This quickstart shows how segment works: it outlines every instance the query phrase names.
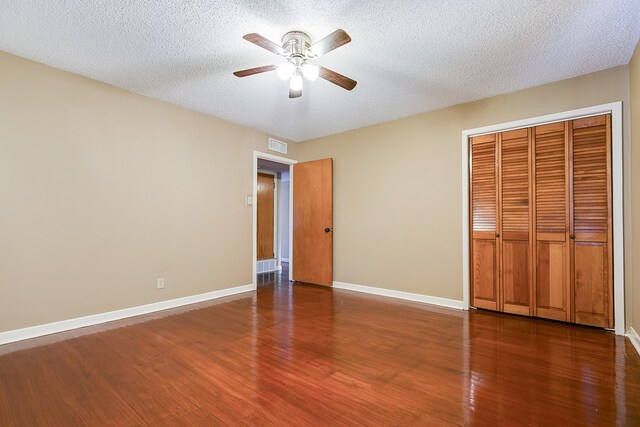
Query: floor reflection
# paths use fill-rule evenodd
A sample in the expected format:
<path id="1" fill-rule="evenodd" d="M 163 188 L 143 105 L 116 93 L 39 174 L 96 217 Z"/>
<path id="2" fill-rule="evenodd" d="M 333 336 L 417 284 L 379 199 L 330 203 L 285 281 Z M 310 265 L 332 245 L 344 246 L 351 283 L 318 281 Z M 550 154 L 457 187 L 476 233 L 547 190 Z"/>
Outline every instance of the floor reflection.
<path id="1" fill-rule="evenodd" d="M 288 282 L 285 271 L 259 277 L 258 290 L 111 324 L 109 328 L 91 329 L 67 339 L 37 339 L 27 347 L 0 349 L 0 425 L 147 425 L 396 425 L 553 425 L 640 425 L 640 357 L 627 339 L 599 329 L 483 311 L 462 311 L 343 290 Z"/>
<path id="2" fill-rule="evenodd" d="M 631 389 L 637 392 L 640 382 L 638 357 L 625 338 L 603 330 L 537 319 L 479 311 L 470 311 L 467 319 L 469 334 L 465 352 L 469 360 L 468 418 L 464 421 L 476 424 L 493 424 L 517 419 L 518 423 L 534 425 L 640 425 L 640 401 L 628 398 L 626 391 Z M 628 369 L 634 373 L 630 378 L 625 374 Z"/>

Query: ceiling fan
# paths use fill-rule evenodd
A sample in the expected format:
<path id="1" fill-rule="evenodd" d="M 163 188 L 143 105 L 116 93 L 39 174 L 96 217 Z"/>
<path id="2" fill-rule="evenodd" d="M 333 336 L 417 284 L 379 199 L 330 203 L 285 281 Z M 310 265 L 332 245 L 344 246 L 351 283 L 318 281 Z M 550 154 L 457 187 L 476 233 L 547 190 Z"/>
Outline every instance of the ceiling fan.
<path id="1" fill-rule="evenodd" d="M 280 56 L 287 59 L 283 64 L 262 66 L 234 72 L 233 74 L 238 77 L 245 77 L 257 74 L 276 70 L 279 77 L 283 80 L 290 80 L 289 97 L 296 98 L 302 96 L 303 76 L 310 81 L 314 81 L 319 77 L 350 91 L 356 86 L 357 82 L 332 70 L 306 62 L 311 59 L 315 59 L 351 41 L 350 37 L 343 29 L 339 29 L 312 45 L 309 35 L 301 31 L 290 31 L 283 36 L 281 46 L 256 33 L 247 34 L 242 38 Z"/>

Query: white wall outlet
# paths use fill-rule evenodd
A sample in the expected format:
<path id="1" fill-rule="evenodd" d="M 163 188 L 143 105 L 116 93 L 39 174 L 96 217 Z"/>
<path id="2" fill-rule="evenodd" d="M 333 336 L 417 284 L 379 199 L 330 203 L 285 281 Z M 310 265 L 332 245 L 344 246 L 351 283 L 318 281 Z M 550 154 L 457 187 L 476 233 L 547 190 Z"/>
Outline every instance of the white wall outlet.
<path id="1" fill-rule="evenodd" d="M 158 278 L 157 281 L 157 288 L 159 289 L 163 289 L 165 286 L 165 278 Z"/>

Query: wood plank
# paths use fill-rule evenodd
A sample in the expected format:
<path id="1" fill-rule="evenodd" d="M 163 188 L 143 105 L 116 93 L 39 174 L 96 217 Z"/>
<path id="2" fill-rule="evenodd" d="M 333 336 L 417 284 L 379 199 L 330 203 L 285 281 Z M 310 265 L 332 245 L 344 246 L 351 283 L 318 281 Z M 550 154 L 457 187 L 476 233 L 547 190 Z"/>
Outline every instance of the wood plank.
<path id="1" fill-rule="evenodd" d="M 528 241 L 529 239 L 529 232 L 527 231 L 502 231 L 504 232 L 500 235 L 505 241 L 509 240 L 518 241 Z"/>
<path id="2" fill-rule="evenodd" d="M 537 240 L 542 241 L 560 242 L 564 242 L 567 240 L 566 237 L 566 233 L 563 232 L 559 233 L 550 233 L 538 232 L 537 234 L 536 232 Z"/>
<path id="3" fill-rule="evenodd" d="M 472 233 L 472 239 L 489 240 L 495 240 L 497 234 L 493 231 L 475 231 L 473 232 Z"/>
<path id="4" fill-rule="evenodd" d="M 586 127 L 598 126 L 605 125 L 606 121 L 606 115 L 598 115 L 600 116 L 595 116 L 578 119 L 573 121 L 573 129 L 578 129 Z"/>
<path id="5" fill-rule="evenodd" d="M 485 135 L 475 136 L 470 138 L 470 143 L 473 144 L 479 143 L 494 142 L 496 141 L 496 134 L 487 134 Z"/>
<path id="6" fill-rule="evenodd" d="M 74 425 L 271 425 L 296 424 L 308 426 L 345 425 L 525 425 L 546 426 L 569 425 L 638 425 L 640 421 L 640 358 L 627 338 L 602 330 L 480 310 L 464 311 L 310 285 L 290 285 L 275 274 L 273 282 L 258 285 L 258 291 L 213 301 L 0 347 L 0 426 Z"/>
<path id="7" fill-rule="evenodd" d="M 503 132 L 501 134 L 502 140 L 520 139 L 524 138 L 525 140 L 528 136 L 528 128 L 521 128 L 523 129 L 519 129 Z"/>
<path id="8" fill-rule="evenodd" d="M 558 122 L 545 125 L 537 126 L 535 128 L 536 135 L 542 135 L 547 133 L 551 133 L 564 132 L 565 124 L 564 120 L 563 122 Z"/>

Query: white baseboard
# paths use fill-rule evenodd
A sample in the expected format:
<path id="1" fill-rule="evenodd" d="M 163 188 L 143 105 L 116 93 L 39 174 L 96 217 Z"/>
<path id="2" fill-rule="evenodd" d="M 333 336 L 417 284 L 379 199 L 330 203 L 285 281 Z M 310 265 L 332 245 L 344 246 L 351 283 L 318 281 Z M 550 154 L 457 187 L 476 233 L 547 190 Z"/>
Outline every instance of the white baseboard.
<path id="1" fill-rule="evenodd" d="M 450 299 L 419 294 L 405 292 L 388 289 L 339 282 L 333 281 L 333 287 L 337 289 L 341 289 L 395 298 L 435 305 L 462 310 L 463 308 L 463 301 Z"/>
<path id="2" fill-rule="evenodd" d="M 640 337 L 633 327 L 632 327 L 628 329 L 627 337 L 628 337 L 638 353 L 639 355 L 640 353 Z"/>
<path id="3" fill-rule="evenodd" d="M 256 290 L 256 285 L 252 284 L 219 290 L 196 295 L 167 300 L 139 306 L 71 319 L 41 325 L 3 332 L 0 333 L 0 345 L 51 334 L 98 324 L 168 309 L 201 302 L 251 291 Z"/>

